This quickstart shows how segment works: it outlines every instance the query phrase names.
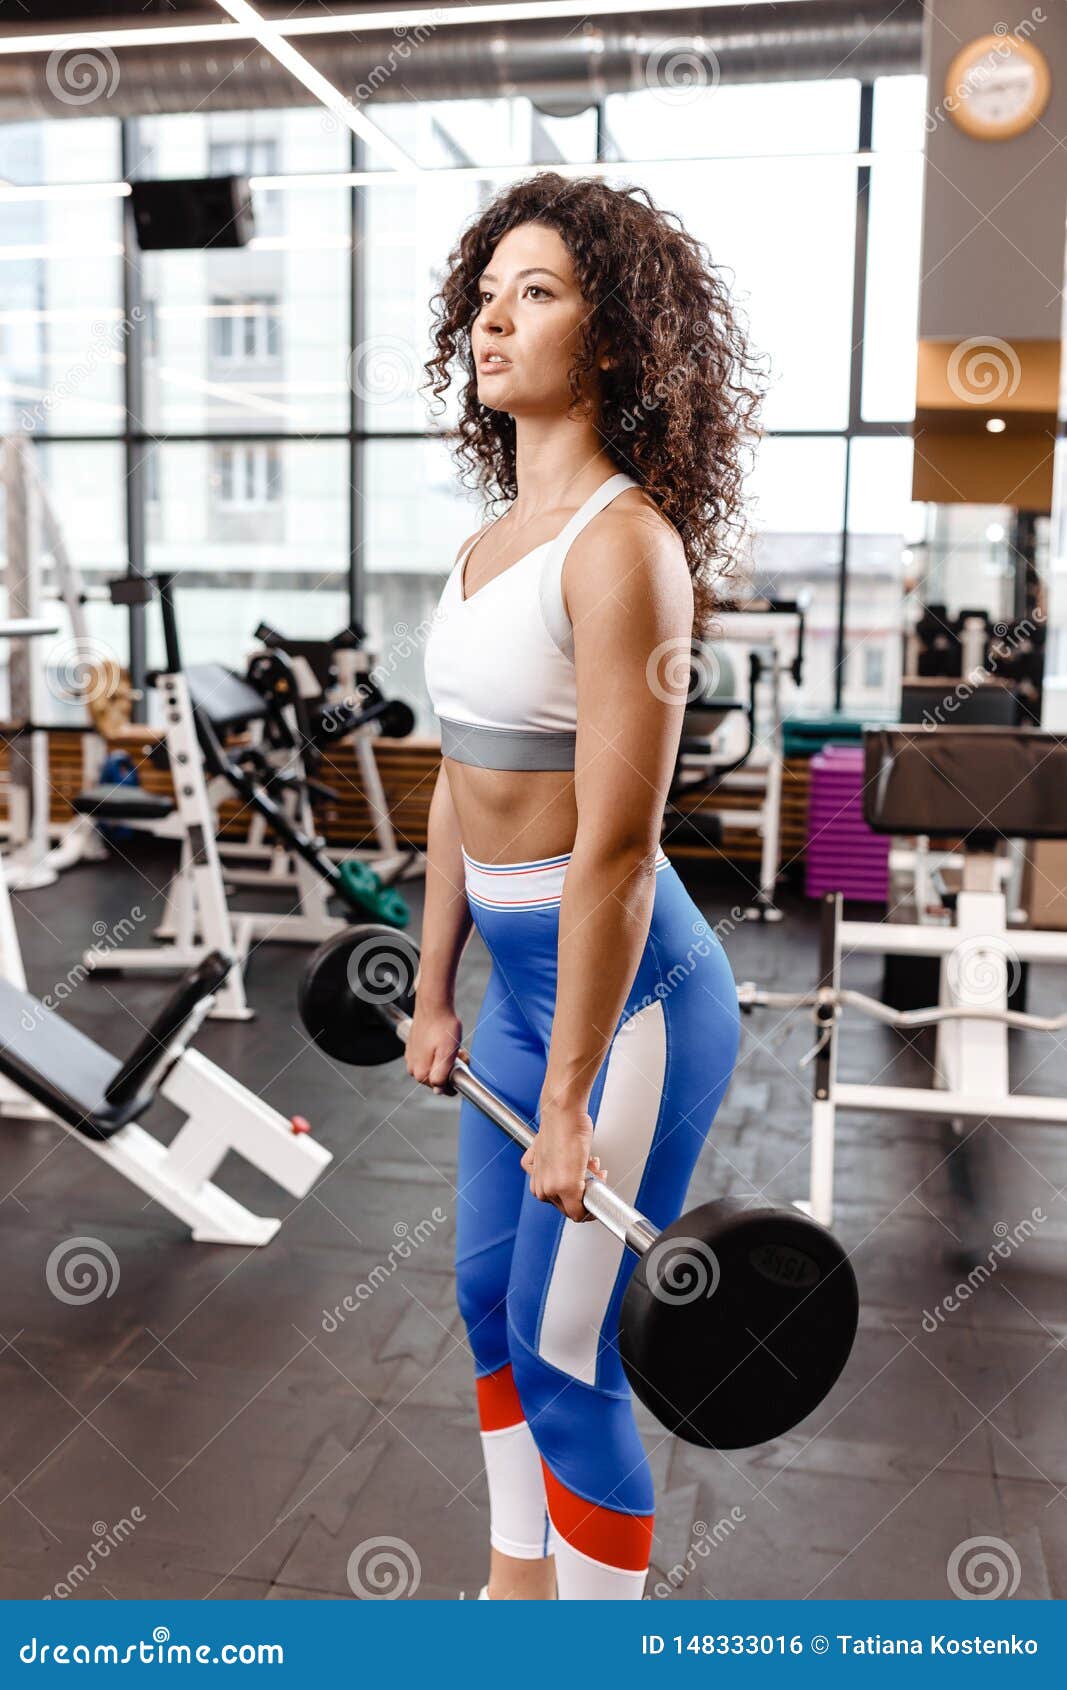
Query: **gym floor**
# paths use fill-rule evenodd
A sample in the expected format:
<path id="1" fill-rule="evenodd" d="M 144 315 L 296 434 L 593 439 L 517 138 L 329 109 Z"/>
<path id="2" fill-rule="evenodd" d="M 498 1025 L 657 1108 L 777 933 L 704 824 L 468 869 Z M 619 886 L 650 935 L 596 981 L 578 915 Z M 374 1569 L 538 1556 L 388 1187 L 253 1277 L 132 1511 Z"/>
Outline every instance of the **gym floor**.
<path id="1" fill-rule="evenodd" d="M 413 1086 L 402 1067 L 342 1071 L 307 1044 L 294 1000 L 306 949 L 264 945 L 251 960 L 247 988 L 258 1015 L 250 1024 L 207 1023 L 198 1045 L 286 1114 L 303 1113 L 336 1159 L 307 1197 L 296 1203 L 235 1157 L 219 1181 L 259 1213 L 288 1215 L 276 1239 L 262 1250 L 194 1244 L 175 1219 L 138 1196 L 86 1150 L 48 1124 L 0 1121 L 2 1489 L 0 1599 L 74 1593 L 80 1598 L 351 1598 L 349 1558 L 372 1538 L 393 1537 L 421 1568 L 418 1599 L 475 1597 L 485 1576 L 488 1519 L 468 1354 L 455 1304 L 451 1265 L 457 1102 Z M 985 1125 L 964 1142 L 932 1118 L 839 1118 L 835 1230 L 853 1255 L 862 1297 L 861 1331 L 845 1374 L 820 1410 L 790 1436 L 756 1450 L 710 1453 L 669 1439 L 641 1412 L 659 1499 L 650 1595 L 719 1598 L 926 1598 L 948 1596 L 946 1564 L 965 1540 L 991 1535 L 1010 1543 L 1022 1566 L 1017 1598 L 1067 1598 L 1067 1369 L 1062 1264 L 1067 1227 L 1067 1145 L 1054 1127 Z M 810 1021 L 763 1013 L 746 1021 L 739 1068 L 692 1185 L 689 1202 L 761 1189 L 780 1201 L 805 1195 L 811 1070 L 796 1067 L 811 1042 Z M 56 887 L 13 899 L 31 990 L 54 993 L 93 936 L 156 898 L 169 866 L 164 853 L 70 870 Z M 739 926 L 724 939 L 736 976 L 779 989 L 810 987 L 817 955 L 814 909 L 791 892 L 780 927 Z M 125 1053 L 168 988 L 167 979 L 113 977 L 74 984 L 63 1013 L 110 1048 Z M 841 1047 L 842 1078 L 925 1083 L 927 1048 L 849 1015 Z M 56 1299 L 45 1278 L 55 1244 L 76 1237 L 105 1241 L 120 1265 L 111 1295 L 78 1305 Z M 1035 1233 L 951 1314 L 936 1309 L 968 1272 L 958 1253 L 970 1236 L 987 1249 L 1037 1210 Z M 1064 1041 L 1013 1033 L 1013 1083 L 1020 1089 L 1061 1095 L 1067 1087 Z M 712 925 L 745 896 L 739 883 L 704 879 L 687 863 L 681 872 Z M 459 1007 L 470 1032 L 489 965 L 476 937 L 464 961 Z M 1064 1007 L 1052 969 L 1032 969 L 1028 1008 L 1051 1015 Z M 857 958 L 847 983 L 878 991 L 877 959 Z M 421 884 L 412 882 L 413 933 L 419 933 Z M 153 1128 L 169 1138 L 167 1106 L 157 1105 Z M 100 1539 L 88 1577 L 73 1573 Z M 356 1312 L 327 1318 L 349 1296 Z"/>

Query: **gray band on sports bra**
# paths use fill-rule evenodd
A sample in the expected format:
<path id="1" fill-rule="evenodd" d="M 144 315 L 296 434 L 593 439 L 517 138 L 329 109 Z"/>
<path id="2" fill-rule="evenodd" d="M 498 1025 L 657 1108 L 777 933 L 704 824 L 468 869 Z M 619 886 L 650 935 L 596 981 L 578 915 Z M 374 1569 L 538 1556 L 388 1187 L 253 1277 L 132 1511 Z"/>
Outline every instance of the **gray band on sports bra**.
<path id="1" fill-rule="evenodd" d="M 574 769 L 576 734 L 568 731 L 557 732 L 498 728 L 439 717 L 442 756 L 478 767 L 507 770 Z"/>

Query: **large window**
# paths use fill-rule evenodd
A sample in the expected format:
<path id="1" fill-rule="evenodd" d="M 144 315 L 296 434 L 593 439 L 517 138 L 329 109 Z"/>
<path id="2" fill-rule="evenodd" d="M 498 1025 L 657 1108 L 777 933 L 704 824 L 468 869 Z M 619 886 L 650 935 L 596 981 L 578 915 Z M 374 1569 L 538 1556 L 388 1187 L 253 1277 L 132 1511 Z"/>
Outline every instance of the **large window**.
<path id="1" fill-rule="evenodd" d="M 275 445 L 263 443 L 214 447 L 215 461 L 212 483 L 220 504 L 231 509 L 260 509 L 279 502 L 281 497 L 279 453 Z"/>
<path id="2" fill-rule="evenodd" d="M 348 622 L 348 453 L 344 441 L 265 441 L 257 437 L 241 441 L 169 441 L 156 447 L 154 476 L 158 493 L 146 546 L 146 567 L 152 571 L 173 571 L 178 577 L 177 606 L 183 653 L 193 661 L 220 661 L 239 668 L 254 645 L 254 628 L 262 620 L 295 637 L 337 634 Z M 160 663 L 163 655 L 158 618 L 150 608 L 148 622 L 149 662 Z"/>
<path id="3" fill-rule="evenodd" d="M 844 705 L 860 714 L 892 714 L 899 700 L 904 632 L 921 590 L 915 554 L 923 535 L 924 507 L 911 501 L 912 442 L 909 438 L 857 437 L 850 442 L 847 547 L 847 640 L 840 680 Z"/>
<path id="4" fill-rule="evenodd" d="M 211 301 L 210 312 L 213 327 L 212 342 L 213 355 L 219 362 L 230 364 L 263 362 L 280 357 L 281 340 L 277 301 L 269 295 L 256 298 L 217 297 Z"/>
<path id="5" fill-rule="evenodd" d="M 841 158 L 812 160 L 744 158 L 665 165 L 619 167 L 616 182 L 639 181 L 657 203 L 676 212 L 690 233 L 705 243 L 714 262 L 726 269 L 733 302 L 746 319 L 750 342 L 768 360 L 771 378 L 762 413 L 763 427 L 775 431 L 844 430 L 848 425 L 851 334 L 852 270 L 855 236 L 856 164 L 846 155 Z"/>
<path id="6" fill-rule="evenodd" d="M 387 680 L 415 709 L 423 731 L 432 732 L 435 726 L 424 681 L 422 655 L 443 581 L 453 564 L 460 544 L 480 527 L 480 513 L 473 499 L 460 488 L 451 456 L 443 441 L 380 439 L 365 442 L 362 457 L 362 480 L 371 493 L 366 505 L 364 529 L 365 587 L 361 617 Z M 419 487 L 419 498 L 404 497 L 404 488 Z"/>
<path id="7" fill-rule="evenodd" d="M 462 486 L 446 439 L 459 405 L 455 385 L 438 413 L 421 390 L 430 351 L 431 299 L 464 225 L 505 183 L 539 165 L 606 163 L 610 182 L 641 184 L 707 245 L 770 376 L 762 442 L 749 486 L 756 541 L 750 565 L 757 586 L 785 597 L 807 591 L 811 636 L 806 699 L 814 708 L 890 706 L 898 683 L 902 610 L 913 574 L 948 574 L 968 548 L 954 524 L 910 503 L 924 82 L 921 77 L 714 86 L 674 87 L 665 65 L 664 81 L 561 117 L 522 97 L 461 101 L 387 101 L 373 116 L 425 173 L 403 182 L 317 107 L 0 126 L 0 177 L 28 192 L 0 203 L 0 426 L 38 437 L 73 554 L 94 579 L 128 566 L 177 571 L 182 634 L 189 658 L 238 660 L 261 617 L 304 634 L 335 632 L 355 609 L 396 690 L 418 709 L 418 732 L 435 731 L 421 676 L 425 628 L 460 541 L 483 520 L 479 502 Z M 120 158 L 132 178 L 238 174 L 251 178 L 256 234 L 246 249 L 141 253 L 127 246 Z M 985 513 L 981 569 L 997 567 L 995 513 Z M 356 163 L 375 179 L 355 190 L 345 175 Z M 148 661 L 162 656 L 149 611 Z"/>
<path id="8" fill-rule="evenodd" d="M 39 606 L 41 616 L 54 621 L 58 631 L 35 642 L 34 660 L 41 663 L 45 679 L 42 697 L 47 722 L 83 722 L 85 714 L 76 702 L 73 677 L 84 673 L 87 665 L 107 659 L 126 665 L 129 653 L 128 612 L 112 605 L 103 588 L 106 582 L 126 570 L 126 554 L 124 514 L 125 478 L 124 452 L 120 442 L 78 440 L 41 442 L 36 449 L 36 465 L 48 503 L 63 532 L 84 593 L 83 611 L 89 634 L 89 648 L 75 646 L 53 559 L 40 553 Z M 8 611 L 7 536 L 0 494 L 0 613 Z M 10 645 L 6 640 L 0 648 L 0 708 L 8 708 L 7 663 Z"/>
<path id="9" fill-rule="evenodd" d="M 121 200 L 77 183 L 113 182 L 118 175 L 119 124 L 106 119 L 69 120 L 0 126 L 0 179 L 13 185 L 43 184 L 54 191 L 39 198 L 0 199 L 0 432 L 105 437 L 123 432 L 123 369 L 132 325 L 123 312 Z M 76 131 L 79 145 L 69 144 Z"/>

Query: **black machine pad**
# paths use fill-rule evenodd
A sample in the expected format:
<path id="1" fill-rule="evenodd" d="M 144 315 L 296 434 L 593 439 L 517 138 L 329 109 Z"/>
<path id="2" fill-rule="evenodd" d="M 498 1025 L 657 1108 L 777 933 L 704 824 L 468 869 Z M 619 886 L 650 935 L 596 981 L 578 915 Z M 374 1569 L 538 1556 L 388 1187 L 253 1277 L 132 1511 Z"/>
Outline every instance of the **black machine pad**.
<path id="1" fill-rule="evenodd" d="M 91 1136 L 99 1136 L 91 1130 L 91 1117 L 104 1100 L 106 1089 L 122 1066 L 118 1060 L 27 992 L 0 979 L 0 1071 L 25 1092 L 70 1125 Z"/>
<path id="2" fill-rule="evenodd" d="M 114 820 L 147 821 L 162 820 L 173 812 L 175 805 L 166 795 L 147 792 L 133 783 L 96 786 L 77 794 L 71 801 L 74 812 L 100 820 Z"/>
<path id="3" fill-rule="evenodd" d="M 187 666 L 184 671 L 193 707 L 206 718 L 220 736 L 249 722 L 265 719 L 269 712 L 269 707 L 264 697 L 242 677 L 220 664 L 210 663 Z"/>
<path id="4" fill-rule="evenodd" d="M 1067 837 L 1067 736 L 1034 729 L 989 726 L 917 728 L 894 726 L 865 729 L 864 817 L 876 833 L 954 837 L 972 834 L 1028 839 Z"/>

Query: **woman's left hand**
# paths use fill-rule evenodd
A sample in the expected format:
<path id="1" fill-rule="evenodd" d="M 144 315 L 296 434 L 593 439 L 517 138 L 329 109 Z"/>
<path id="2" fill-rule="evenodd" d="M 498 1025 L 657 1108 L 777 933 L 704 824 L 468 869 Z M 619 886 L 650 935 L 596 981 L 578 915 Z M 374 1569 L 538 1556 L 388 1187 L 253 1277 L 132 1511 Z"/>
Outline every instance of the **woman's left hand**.
<path id="1" fill-rule="evenodd" d="M 521 1166 L 530 1176 L 531 1190 L 538 1199 L 555 1204 L 569 1219 L 578 1222 L 594 1219 L 584 1207 L 584 1192 L 587 1170 L 599 1177 L 607 1178 L 598 1158 L 590 1155 L 594 1123 L 587 1111 L 574 1107 L 543 1105 L 535 1143 L 522 1155 Z"/>

